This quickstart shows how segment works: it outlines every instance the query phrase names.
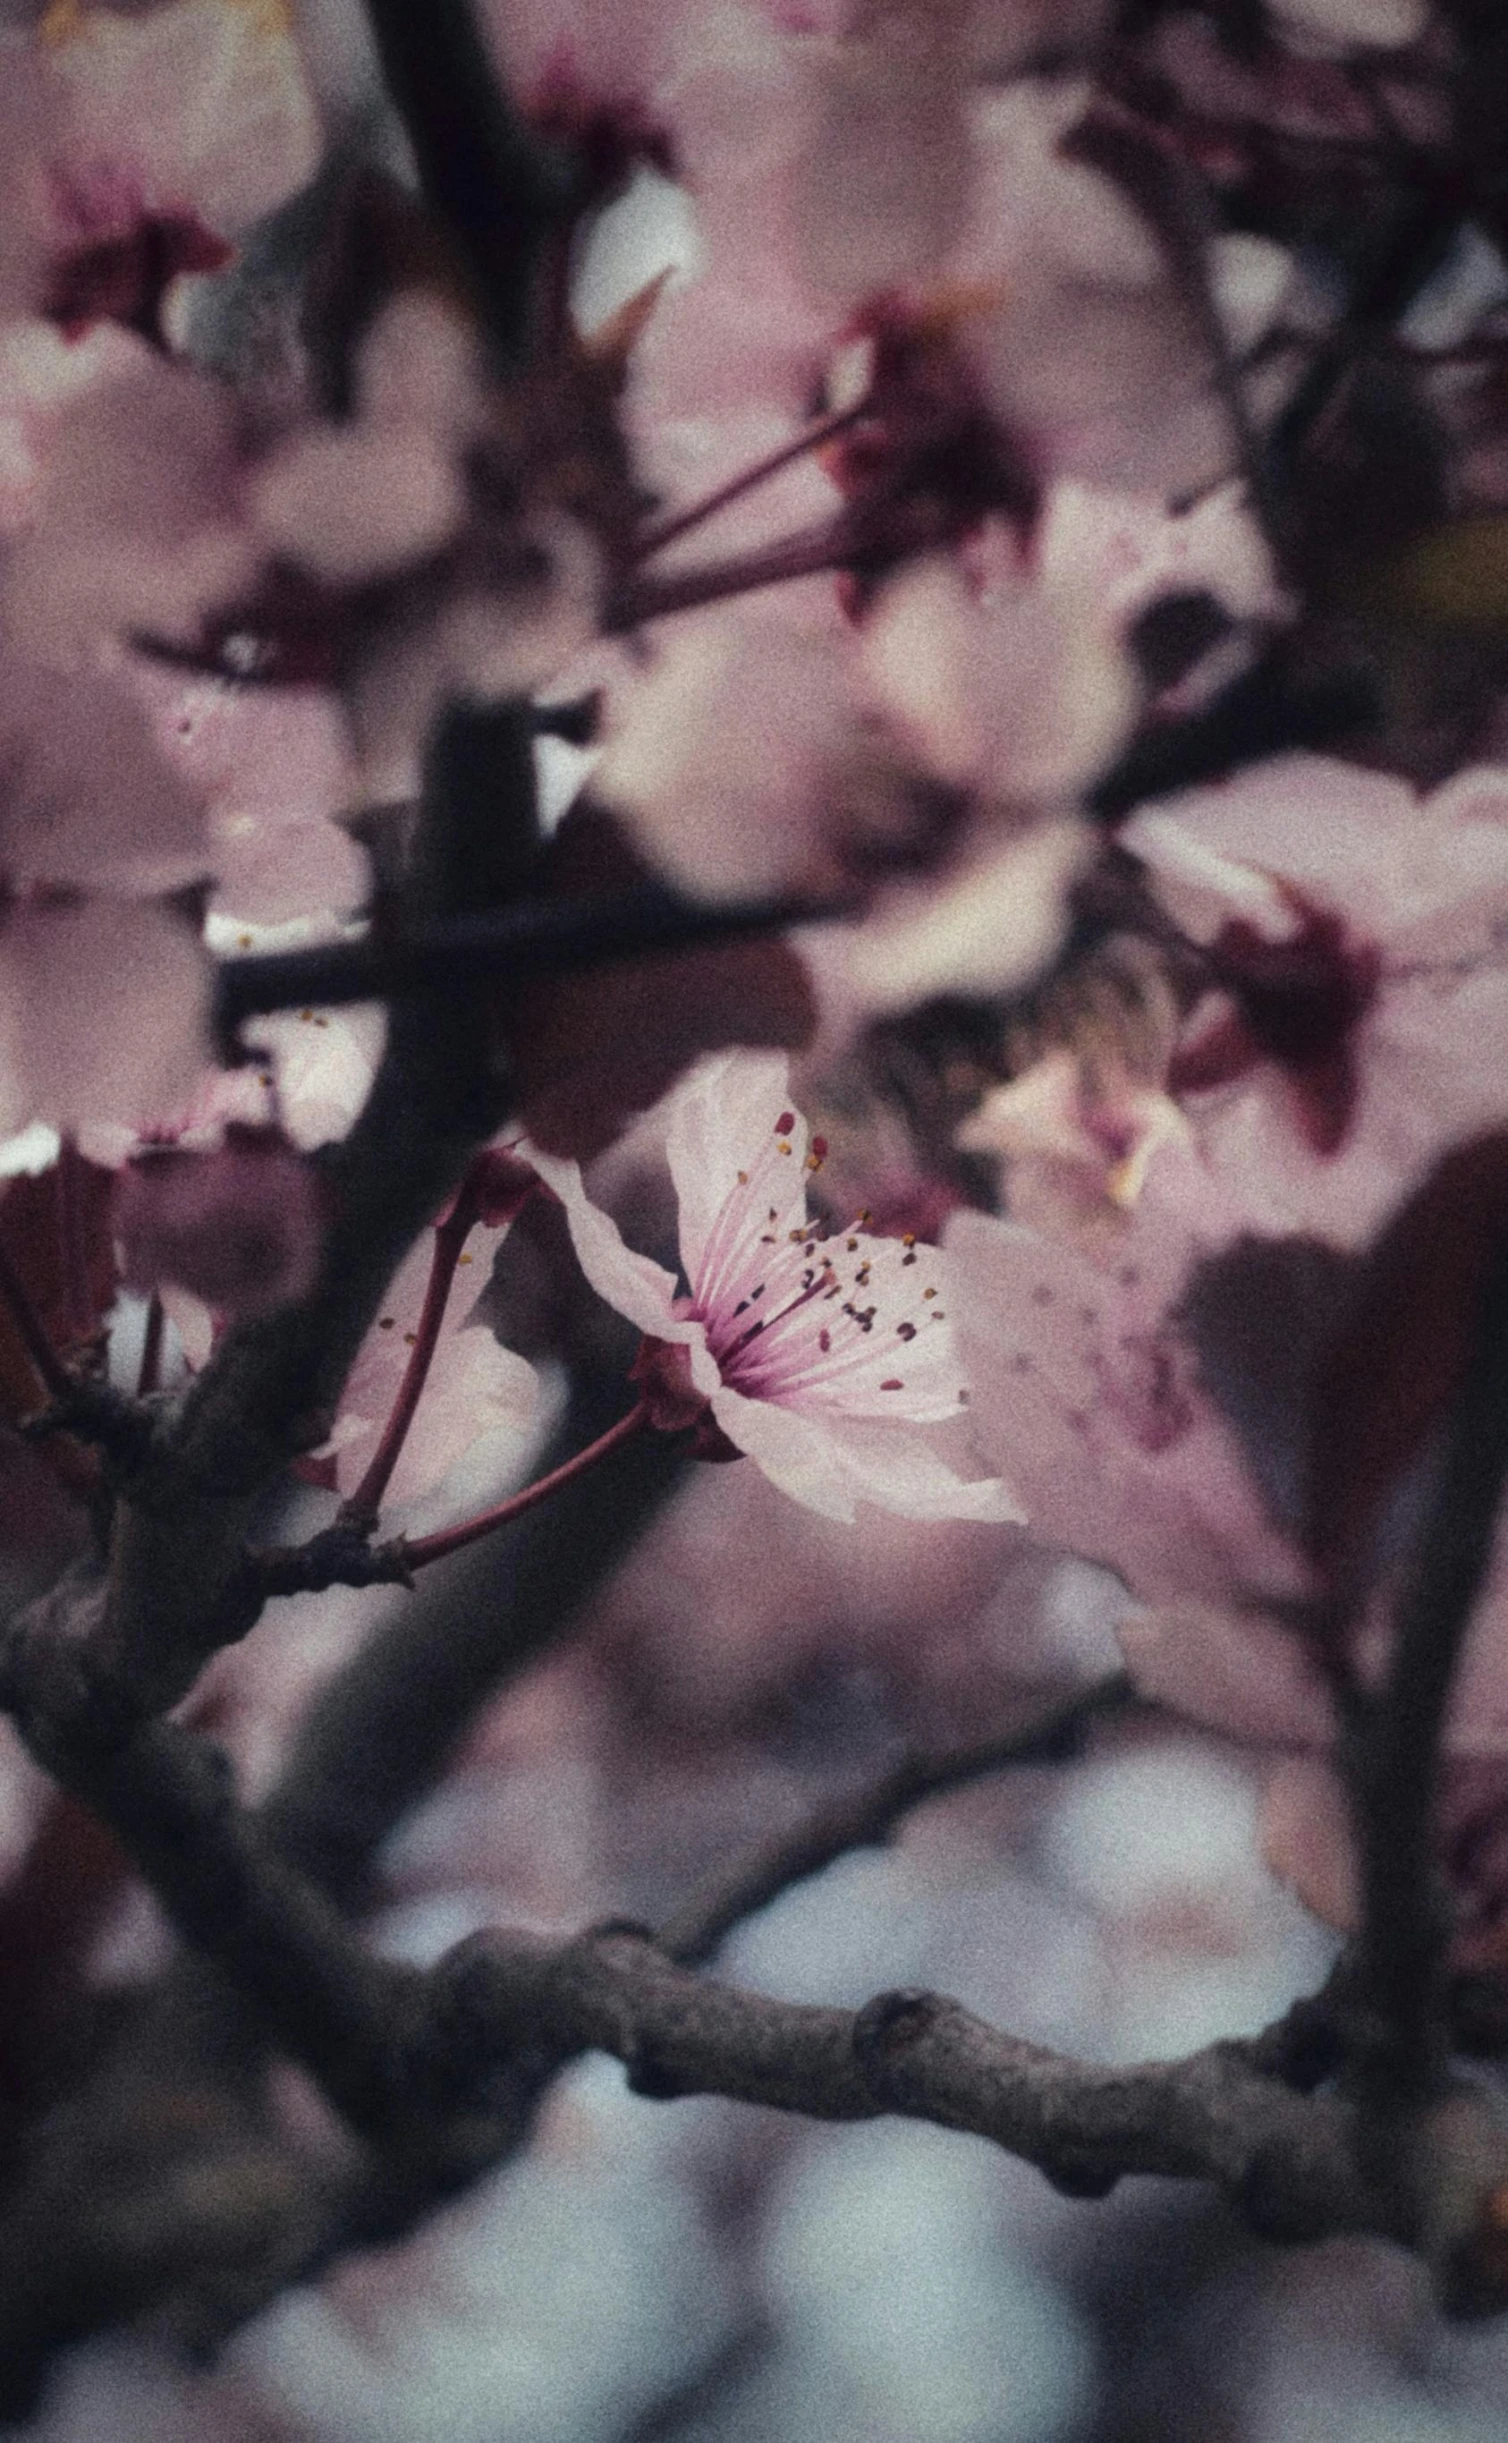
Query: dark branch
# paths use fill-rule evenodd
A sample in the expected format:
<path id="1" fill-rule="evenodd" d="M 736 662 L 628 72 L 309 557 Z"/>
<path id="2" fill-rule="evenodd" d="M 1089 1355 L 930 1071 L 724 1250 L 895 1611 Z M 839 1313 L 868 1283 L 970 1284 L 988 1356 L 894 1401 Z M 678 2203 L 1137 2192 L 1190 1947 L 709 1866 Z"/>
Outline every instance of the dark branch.
<path id="1" fill-rule="evenodd" d="M 551 237 L 569 221 L 576 183 L 569 163 L 531 132 L 510 107 L 465 0 L 366 0 L 386 85 L 412 145 L 425 197 L 445 227 L 471 279 L 478 309 L 503 364 L 518 364 L 529 336 L 541 255 Z"/>
<path id="2" fill-rule="evenodd" d="M 437 2036 L 459 2093 L 520 2042 L 547 2043 L 563 2057 L 592 2048 L 623 2060 L 635 2091 L 659 2099 L 710 2093 L 823 2119 L 854 2120 L 895 2112 L 974 2132 L 1031 2161 L 1072 2194 L 1103 2194 L 1122 2176 L 1135 2173 L 1210 2180 L 1248 2211 L 1293 2237 L 1378 2227 L 1379 2202 L 1357 2173 L 1347 2109 L 1334 2098 L 1307 2099 L 1258 2072 L 1241 2044 L 1218 2045 L 1185 2061 L 1111 2070 L 1080 2063 L 997 2032 L 948 1999 L 919 1993 L 879 1995 L 859 2012 L 791 2004 L 734 1988 L 669 1962 L 646 1934 L 610 1926 L 563 1946 L 520 1933 L 473 1937 L 434 1973 Z"/>
<path id="3" fill-rule="evenodd" d="M 567 973 L 651 953 L 699 947 L 785 929 L 801 923 L 835 921 L 853 912 L 847 902 L 794 900 L 703 907 L 652 886 L 596 903 L 579 900 L 541 901 L 470 913 L 313 949 L 238 957 L 221 962 L 216 981 L 214 1018 L 218 1039 L 235 1058 L 237 1029 L 249 1017 L 291 1007 L 332 1007 L 373 999 L 444 1000 L 489 986 L 501 990 L 545 973 Z"/>
<path id="4" fill-rule="evenodd" d="M 737 1924 L 849 1851 L 884 1842 L 902 1816 L 921 1803 L 1011 1767 L 1066 1762 L 1076 1755 L 1094 1722 L 1132 1709 L 1137 1704 L 1126 1674 L 1114 1674 L 1017 1729 L 959 1749 L 903 1758 L 873 1782 L 830 1803 L 712 1880 L 657 1931 L 657 1943 L 666 1956 L 687 1967 L 705 1963 Z"/>
<path id="5" fill-rule="evenodd" d="M 1450 1925 L 1439 1883 L 1434 1828 L 1442 1738 L 1463 1643 L 1490 1561 L 1508 1466 L 1508 1246 L 1506 1242 L 1496 1254 L 1484 1293 L 1470 1357 L 1454 1408 L 1439 1482 L 1400 1602 L 1388 1678 L 1379 1697 L 1366 1707 L 1352 1743 L 1351 1769 L 1362 1862 L 1363 1922 L 1358 1957 L 1359 1990 L 1376 2019 L 1371 2066 L 1387 2087 L 1409 2096 L 1431 2092 L 1443 2082 L 1450 2038 L 1444 1968 Z"/>

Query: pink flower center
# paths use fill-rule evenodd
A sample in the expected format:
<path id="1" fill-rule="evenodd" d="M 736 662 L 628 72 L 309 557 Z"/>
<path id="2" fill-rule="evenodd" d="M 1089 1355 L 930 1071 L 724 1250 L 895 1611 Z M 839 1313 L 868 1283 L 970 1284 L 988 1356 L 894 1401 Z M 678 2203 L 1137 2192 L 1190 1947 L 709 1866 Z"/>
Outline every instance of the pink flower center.
<path id="1" fill-rule="evenodd" d="M 759 1163 L 753 1175 L 744 1173 L 719 1210 L 682 1312 L 701 1322 L 724 1383 L 751 1398 L 789 1406 L 834 1405 L 869 1391 L 905 1392 L 905 1353 L 926 1325 L 944 1320 L 935 1284 L 926 1280 L 921 1259 L 931 1253 L 910 1234 L 896 1241 L 869 1231 L 867 1212 L 842 1231 L 830 1231 L 787 1197 L 784 1207 L 768 1199 L 769 1164 Z M 785 1112 L 774 1127 L 774 1162 L 795 1161 L 794 1114 Z M 815 1174 L 828 1150 L 816 1136 L 804 1167 Z"/>

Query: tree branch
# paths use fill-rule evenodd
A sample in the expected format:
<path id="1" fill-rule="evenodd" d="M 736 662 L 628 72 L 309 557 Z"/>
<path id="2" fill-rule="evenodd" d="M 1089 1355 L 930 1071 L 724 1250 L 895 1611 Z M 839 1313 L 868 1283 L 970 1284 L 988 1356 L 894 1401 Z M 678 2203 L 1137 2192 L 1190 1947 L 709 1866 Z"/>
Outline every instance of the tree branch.
<path id="1" fill-rule="evenodd" d="M 425 197 L 445 227 L 471 279 L 479 311 L 502 363 L 515 365 L 524 354 L 533 315 L 538 268 L 545 245 L 569 218 L 577 186 L 570 164 L 526 128 L 505 97 L 465 0 L 366 0 L 386 85 L 412 145 Z"/>
<path id="2" fill-rule="evenodd" d="M 143 1715 L 165 1710 L 184 1695 L 214 1651 L 245 1634 L 258 1615 L 262 1593 L 244 1567 L 243 1546 L 254 1505 L 291 1462 L 326 1437 L 347 1374 L 400 1260 L 455 1189 L 473 1149 L 500 1123 L 506 1087 L 493 1058 L 491 1018 L 484 998 L 472 993 L 436 1008 L 401 1006 L 391 1014 L 386 1052 L 364 1111 L 327 1163 L 332 1219 L 316 1282 L 304 1301 L 229 1333 L 185 1395 L 153 1412 L 147 1447 L 121 1485 L 103 1594 L 67 1622 L 54 1599 L 21 1615 L 8 1632 L 4 1673 L 25 1719 L 45 1716 L 44 1688 L 57 1686 L 50 1646 L 66 1643 L 74 1669 L 67 1700 L 75 1731 L 87 1736 L 86 1701 Z M 480 814 L 450 732 L 443 724 L 432 747 L 405 894 L 410 919 L 469 915 L 492 888 L 500 807 L 487 804 L 488 837 L 467 854 Z M 535 789 L 527 712 L 497 716 L 501 807 L 532 833 Z"/>
<path id="3" fill-rule="evenodd" d="M 547 2043 L 564 2059 L 583 2050 L 602 2050 L 623 2061 L 634 2091 L 658 2099 L 711 2093 L 822 2119 L 857 2120 L 894 2112 L 981 2134 L 1036 2165 L 1070 2194 L 1102 2195 L 1127 2173 L 1207 2179 L 1268 2228 L 1292 2237 L 1378 2228 L 1379 2201 L 1357 2170 L 1347 2108 L 1333 2097 L 1305 2098 L 1255 2070 L 1247 2046 L 1221 2043 L 1185 2061 L 1106 2070 L 1001 2034 L 944 1997 L 910 1991 L 878 1995 L 858 2012 L 793 2004 L 738 1989 L 670 1962 L 643 1930 L 610 1925 L 562 1945 L 522 1933 L 477 1935 L 433 1973 L 435 2021 L 447 2073 L 459 2093 L 520 2042 Z"/>
<path id="4" fill-rule="evenodd" d="M 686 1967 L 708 1962 L 735 1926 L 851 1850 L 884 1843 L 902 1816 L 923 1802 L 1014 1766 L 1067 1762 L 1077 1755 L 1093 1723 L 1134 1710 L 1138 1703 L 1127 1675 L 1119 1672 L 1070 1697 L 1045 1714 L 1012 1731 L 961 1748 L 903 1758 L 870 1783 L 829 1803 L 712 1879 L 657 1931 L 657 1945 L 666 1956 Z"/>
<path id="5" fill-rule="evenodd" d="M 247 1018 L 291 1007 L 336 1007 L 379 998 L 391 1000 L 420 996 L 439 1004 L 482 987 L 505 988 L 544 973 L 568 973 L 655 952 L 702 947 L 811 923 L 836 921 L 852 913 L 851 902 L 799 899 L 704 906 L 689 902 L 655 885 L 593 903 L 578 898 L 529 902 L 398 927 L 362 938 L 308 949 L 233 957 L 220 963 L 215 986 L 214 1027 L 229 1057 L 241 1057 L 237 1030 Z"/>
<path id="6" fill-rule="evenodd" d="M 1444 2081 L 1450 2043 L 1444 1961 L 1451 1927 L 1439 1881 L 1435 1829 L 1441 1746 L 1460 1653 L 1490 1563 L 1508 1467 L 1508 1244 L 1506 1240 L 1494 1254 L 1464 1377 L 1454 1403 L 1441 1473 L 1398 1609 L 1389 1672 L 1379 1696 L 1360 1699 L 1360 1719 L 1348 1745 L 1362 1869 L 1362 1930 L 1357 1953 L 1357 1993 L 1371 2015 L 1368 2072 L 1394 2094 L 1427 2095 Z"/>

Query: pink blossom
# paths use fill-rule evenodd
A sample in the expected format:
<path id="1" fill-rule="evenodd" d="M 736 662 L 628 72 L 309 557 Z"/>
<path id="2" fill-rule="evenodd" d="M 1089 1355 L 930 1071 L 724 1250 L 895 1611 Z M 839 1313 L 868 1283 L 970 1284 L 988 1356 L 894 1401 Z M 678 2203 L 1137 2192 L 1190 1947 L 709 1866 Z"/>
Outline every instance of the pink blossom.
<path id="1" fill-rule="evenodd" d="M 11 888 L 40 884 L 146 893 L 171 889 L 203 878 L 209 862 L 199 793 L 162 763 L 141 712 L 123 687 L 92 676 L 62 674 L 11 655 L 0 654 L 0 874 Z"/>
<path id="2" fill-rule="evenodd" d="M 674 1377 L 684 1384 L 684 1423 L 706 1410 L 723 1436 L 795 1500 L 834 1518 L 851 1519 L 860 1500 L 907 1517 L 1009 1519 L 1019 1515 L 1002 1483 L 959 1478 L 937 1450 L 937 1429 L 957 1423 L 967 1393 L 941 1292 L 935 1249 L 875 1235 L 861 1218 L 845 1231 L 827 1232 L 807 1215 L 807 1181 L 821 1166 L 824 1150 L 789 1104 L 787 1064 L 782 1057 L 733 1052 L 701 1062 L 669 1100 L 667 1154 L 680 1205 L 680 1248 L 688 1292 L 659 1263 L 626 1247 L 615 1223 L 587 1197 L 578 1166 L 522 1147 L 564 1202 L 578 1257 L 594 1288 L 647 1335 L 685 1356 Z"/>
<path id="3" fill-rule="evenodd" d="M 1309 1572 L 1266 1511 L 1239 1444 L 1200 1381 L 1195 1352 L 1174 1314 L 1201 1240 L 1192 1218 L 1198 1215 L 1212 1244 L 1233 1218 L 1210 1192 L 1190 1151 L 1168 1146 L 1158 1157 L 1108 1261 L 1018 1223 L 971 1212 L 954 1214 L 944 1234 L 950 1300 L 970 1376 L 975 1427 L 983 1447 L 1015 1484 L 1038 1537 L 1114 1568 L 1141 1602 L 1274 1609 L 1306 1590 Z"/>
<path id="4" fill-rule="evenodd" d="M 844 801 L 865 790 L 851 672 L 837 607 L 825 595 L 801 611 L 752 603 L 716 608 L 670 626 L 638 673 L 625 672 L 609 690 L 609 732 L 594 783 L 603 800 L 624 812 L 648 853 L 681 884 L 703 895 L 735 897 L 830 882 L 835 878 L 828 837 L 842 822 Z"/>
<path id="5" fill-rule="evenodd" d="M 309 1008 L 266 1015 L 248 1023 L 242 1037 L 256 1057 L 246 1065 L 204 1081 L 191 1113 L 175 1117 L 175 1135 L 186 1129 L 217 1131 L 228 1122 L 277 1127 L 304 1153 L 345 1136 L 366 1101 L 385 1040 L 386 1014 L 380 1005 L 368 1004 L 330 1010 Z M 319 919 L 302 919 L 271 928 L 212 914 L 207 927 L 208 944 L 221 956 L 311 945 L 338 936 L 340 928 Z"/>
<path id="6" fill-rule="evenodd" d="M 80 1131 L 87 1145 L 93 1131 L 135 1130 L 190 1091 L 204 1059 L 208 970 L 199 944 L 184 918 L 156 901 L 98 896 L 80 900 L 39 895 L 13 904 L 0 919 L 0 1135 L 8 1135 L 38 1120 Z"/>
<path id="7" fill-rule="evenodd" d="M 370 887 L 366 857 L 340 819 L 357 804 L 358 784 L 351 745 L 337 696 L 312 687 L 248 687 L 218 678 L 186 675 L 139 659 L 128 671 L 134 692 L 147 709 L 159 756 L 204 799 L 207 856 L 216 878 L 212 909 L 242 928 L 284 924 L 298 918 L 337 922 L 362 907 Z"/>
<path id="8" fill-rule="evenodd" d="M 118 1175 L 113 1216 L 127 1286 L 142 1291 L 171 1280 L 225 1315 L 247 1320 L 301 1300 L 314 1285 L 325 1220 L 317 1175 L 275 1132 L 234 1128 L 216 1152 L 148 1147 Z"/>
<path id="9" fill-rule="evenodd" d="M 955 1217 L 946 1243 L 983 1446 L 1020 1488 L 1037 1532 L 1116 1568 L 1142 1607 L 1123 1632 L 1133 1669 L 1147 1692 L 1238 1735 L 1324 1743 L 1329 1713 L 1285 1617 L 1312 1581 L 1286 1510 L 1254 1470 L 1206 1386 L 1184 1302 L 1194 1262 L 1247 1235 L 1283 1241 L 1296 1232 L 1343 1250 L 1367 1244 L 1449 1148 L 1503 1122 L 1508 992 L 1500 945 L 1508 899 L 1508 834 L 1502 773 L 1479 768 L 1422 800 L 1403 783 L 1315 758 L 1291 758 L 1135 817 L 1124 833 L 1192 942 L 1225 946 L 1235 1015 L 1196 1010 L 1185 1033 L 1194 1051 L 1223 1022 L 1230 1056 L 1227 1082 L 1178 1090 L 1193 1142 L 1156 1151 L 1140 1198 L 1112 1240 L 1095 1248 L 978 1215 Z M 1508 1732 L 1508 1548 L 1501 1536 L 1468 1647 L 1450 1735 L 1454 1754 L 1501 1754 Z M 1343 1122 L 1334 1138 L 1316 1136 L 1311 1108 L 1322 1081 Z M 1367 1633 L 1373 1651 L 1385 1630 L 1382 1595 Z M 1261 985 L 1241 1021 L 1243 972 Z M 1263 962 L 1264 942 L 1284 952 L 1286 964 Z"/>
<path id="10" fill-rule="evenodd" d="M 50 416 L 23 532 L 11 546 L 0 581 L 0 619 L 34 657 L 67 669 L 89 665 L 106 649 L 142 635 L 193 645 L 208 612 L 242 593 L 255 575 L 258 553 L 241 505 L 242 441 L 237 403 L 227 387 L 184 363 L 167 361 L 141 349 L 128 362 L 106 361 L 100 378 Z"/>
<path id="11" fill-rule="evenodd" d="M 489 1281 L 493 1256 L 506 1234 L 507 1224 L 474 1228 L 463 1252 L 423 1394 L 388 1486 L 386 1505 L 401 1506 L 431 1491 L 462 1459 L 479 1451 L 481 1459 L 520 1455 L 535 1419 L 539 1386 L 534 1367 L 499 1342 L 488 1323 L 475 1319 L 476 1300 Z M 324 1455 L 332 1460 L 335 1489 L 348 1496 L 358 1484 L 395 1402 L 416 1334 L 431 1269 L 433 1234 L 425 1232 L 402 1264 L 351 1370 Z"/>
<path id="12" fill-rule="evenodd" d="M 39 1121 L 93 1131 L 105 1125 L 131 1129 L 187 1090 L 203 1057 L 206 965 L 187 918 L 152 897 L 202 878 L 207 860 L 197 794 L 158 761 L 142 714 L 124 691 L 100 678 L 64 676 L 14 658 L 0 657 L 0 883 L 6 895 L 0 915 L 0 1135 Z"/>
<path id="13" fill-rule="evenodd" d="M 1130 729 L 1138 692 L 1126 653 L 1089 589 L 1016 578 L 976 588 L 955 559 L 939 554 L 910 562 L 881 589 L 862 626 L 860 650 L 874 701 L 934 773 L 951 784 L 1001 799 L 1067 798 L 1104 768 Z"/>
<path id="14" fill-rule="evenodd" d="M 1222 982 L 1191 1015 L 1172 1073 L 1210 1172 L 1233 1197 L 1251 1229 L 1312 1231 L 1350 1247 L 1367 1240 L 1449 1145 L 1502 1123 L 1508 1042 L 1508 982 L 1498 945 L 1508 913 L 1508 779 L 1495 767 L 1469 769 L 1423 799 L 1405 782 L 1317 757 L 1286 757 L 1136 815 L 1121 834 L 1125 845 L 1144 860 L 1163 906 L 1192 938 L 1222 954 Z M 1288 998 L 1271 984 L 1285 969 L 1261 958 L 1264 941 L 1287 951 Z"/>
<path id="15" fill-rule="evenodd" d="M 1013 819 L 987 807 L 975 810 L 951 838 L 946 860 L 930 875 L 889 880 L 860 921 L 838 928 L 811 929 L 802 938 L 831 1020 L 840 1033 L 866 1016 L 914 1005 L 939 993 L 1010 993 L 1031 982 L 1056 952 L 1068 923 L 1069 893 L 1091 854 L 1092 838 L 1085 823 L 1067 814 Z"/>
<path id="16" fill-rule="evenodd" d="M 1025 430 L 1049 470 L 1167 495 L 1199 489 L 1230 469 L 1234 446 L 1225 410 L 1212 394 L 1206 356 L 1149 228 L 1107 175 L 1066 157 L 1060 147 L 1085 107 L 1086 89 L 1072 79 L 1022 78 L 977 97 L 973 114 L 975 176 L 970 227 L 948 260 L 948 274 L 995 296 L 966 334 L 998 414 Z"/>
<path id="17" fill-rule="evenodd" d="M 965 224 L 970 169 L 966 107 L 966 11 L 936 0 L 923 7 L 879 0 L 859 12 L 859 27 L 844 38 L 810 45 L 803 137 L 793 168 L 792 209 L 799 258 L 816 291 L 848 305 L 931 271 Z"/>
<path id="18" fill-rule="evenodd" d="M 1007 1165 L 1011 1215 L 1044 1231 L 1117 1250 L 1124 1214 L 1134 1209 L 1160 1148 L 1189 1138 L 1188 1122 L 1160 1086 L 1141 1080 L 1123 1059 L 1081 1056 L 1065 1047 L 1046 1053 L 1009 1084 L 991 1091 L 956 1138 L 961 1150 L 1002 1157 Z"/>
<path id="19" fill-rule="evenodd" d="M 229 257 L 225 240 L 283 201 L 311 176 L 318 158 L 318 131 L 289 24 L 254 0 L 178 0 L 143 13 L 84 8 L 72 2 L 49 10 L 43 32 L 3 72 L 32 97 L 17 144 L 9 149 L 11 295 L 14 306 L 48 314 L 75 333 L 104 315 L 156 339 L 169 286 L 178 274 L 217 270 Z"/>

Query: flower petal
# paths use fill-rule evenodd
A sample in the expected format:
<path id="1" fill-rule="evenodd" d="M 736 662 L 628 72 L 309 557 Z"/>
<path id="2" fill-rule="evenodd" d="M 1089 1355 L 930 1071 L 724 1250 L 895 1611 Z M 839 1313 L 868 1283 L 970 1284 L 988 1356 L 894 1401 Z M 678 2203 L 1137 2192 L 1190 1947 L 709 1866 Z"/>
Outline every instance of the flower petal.
<path id="1" fill-rule="evenodd" d="M 572 1160 L 547 1154 L 525 1138 L 516 1149 L 558 1196 L 564 1208 L 577 1258 L 591 1286 L 612 1306 L 645 1333 L 691 1346 L 701 1339 L 701 1327 L 676 1316 L 677 1285 L 672 1275 L 654 1260 L 627 1247 L 614 1220 L 592 1202 L 584 1186 L 580 1166 Z"/>
<path id="2" fill-rule="evenodd" d="M 821 1418 L 765 1401 L 750 1400 L 725 1385 L 712 1396 L 712 1412 L 728 1438 L 751 1457 L 771 1481 L 803 1506 L 835 1519 L 851 1523 L 860 1501 L 905 1517 L 920 1519 L 968 1518 L 1005 1523 L 1021 1522 L 1025 1514 L 999 1478 L 970 1480 L 959 1477 L 936 1452 L 933 1436 L 900 1420 L 893 1424 L 824 1413 Z"/>

